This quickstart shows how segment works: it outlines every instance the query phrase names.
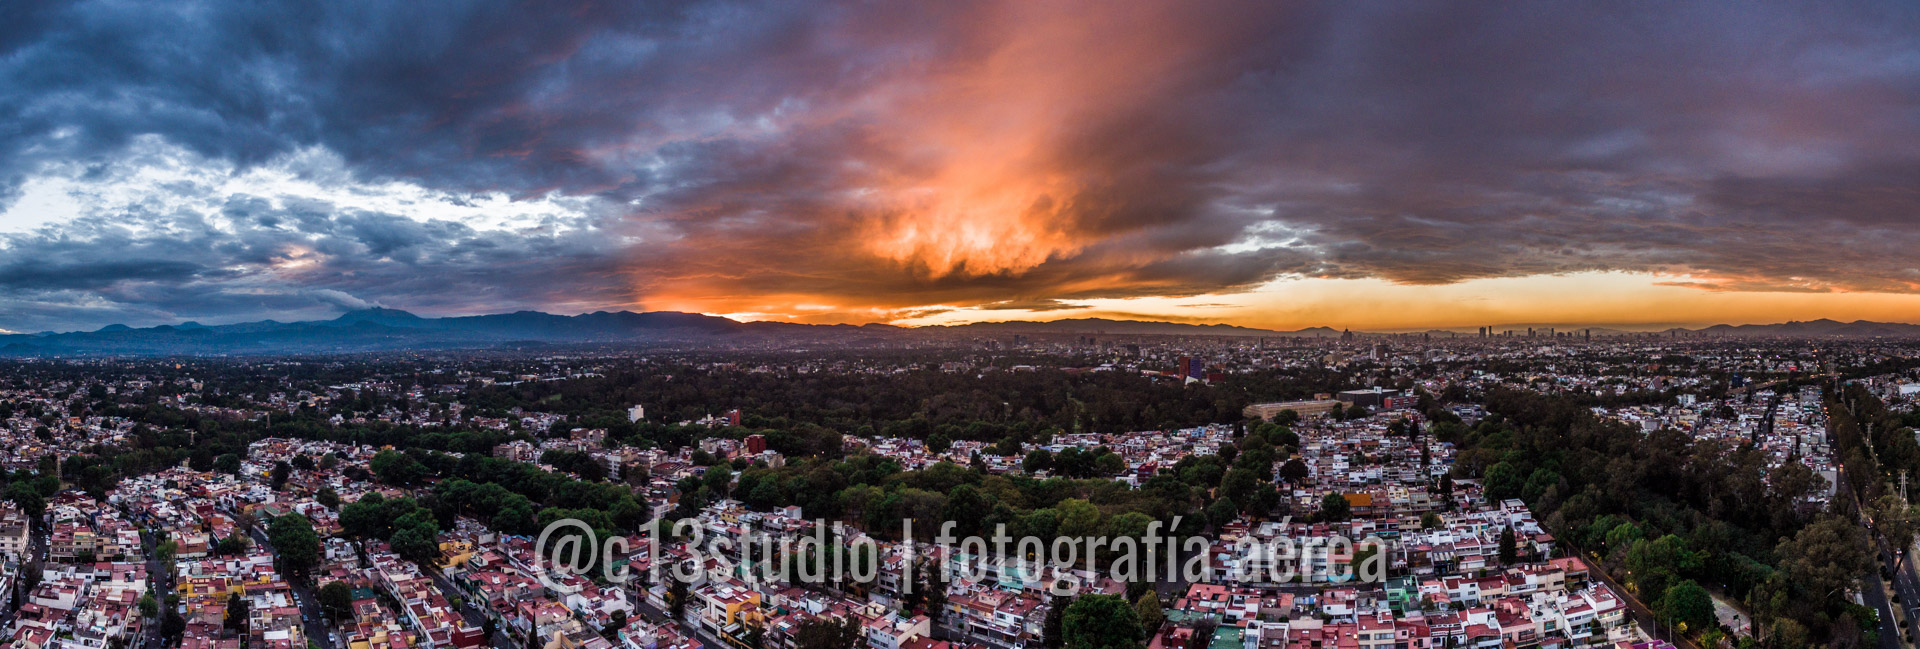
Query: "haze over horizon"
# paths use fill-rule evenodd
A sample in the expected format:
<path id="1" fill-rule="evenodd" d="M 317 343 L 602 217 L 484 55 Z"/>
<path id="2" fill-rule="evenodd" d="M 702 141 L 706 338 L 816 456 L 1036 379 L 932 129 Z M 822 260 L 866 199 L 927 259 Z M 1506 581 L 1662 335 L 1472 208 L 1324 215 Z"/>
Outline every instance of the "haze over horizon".
<path id="1" fill-rule="evenodd" d="M 347 1 L 316 5 L 209 0 L 189 3 L 31 2 L 0 7 L 0 265 L 0 331 L 89 330 L 102 326 L 312 320 L 378 304 L 430 316 L 512 312 L 687 311 L 750 320 L 917 325 L 1094 317 L 1231 324 L 1271 329 L 1401 330 L 1537 323 L 1634 329 L 1815 320 L 1920 321 L 1920 6 L 1890 1 L 1831 6 L 1203 2 L 1195 3 L 733 3 L 455 2 L 429 6 Z"/>
<path id="2" fill-rule="evenodd" d="M 1521 322 L 1480 323 L 1472 326 L 1447 326 L 1384 328 L 1333 327 L 1313 324 L 1283 328 L 1174 317 L 1140 317 L 1135 314 L 1094 314 L 1069 317 L 1049 317 L 1045 314 L 1032 318 L 909 324 L 880 323 L 907 329 L 1002 324 L 1045 325 L 1058 323 L 1074 325 L 1059 332 L 1081 332 L 1099 329 L 1099 324 L 1105 322 L 1132 322 L 1210 327 L 1222 326 L 1239 327 L 1243 330 L 1270 330 L 1278 332 L 1315 330 L 1323 332 L 1345 330 L 1369 334 L 1394 334 L 1450 331 L 1472 335 L 1482 328 L 1496 335 L 1507 332 L 1516 334 L 1536 330 L 1578 335 L 1583 331 L 1598 335 L 1608 335 L 1619 332 L 1661 332 L 1676 329 L 1704 329 L 1719 326 L 1814 324 L 1822 322 L 1844 324 L 1872 323 L 1877 325 L 1918 323 L 1855 321 L 1849 322 L 1823 318 L 1801 321 L 1687 323 Z M 421 316 L 405 310 L 382 306 L 369 306 L 361 309 L 348 309 L 335 317 L 304 321 L 315 323 L 350 322 L 370 317 L 384 325 L 397 327 L 430 326 L 424 322 L 414 326 L 415 319 L 494 317 L 510 315 L 502 313 L 449 314 L 442 316 Z M 131 327 L 122 322 L 88 330 L 27 332 L 0 330 L 0 335 L 35 333 L 57 334 L 107 332 L 122 330 L 147 330 L 153 327 Z M 180 321 L 152 325 L 163 329 L 178 325 L 190 328 L 256 324 L 281 321 L 236 321 Z M 694 314 L 742 323 L 784 321 L 780 319 L 758 320 L 715 314 Z M 544 314 L 568 319 L 623 310 L 615 308 L 579 313 Z M 1120 329 L 1111 333 L 1126 333 Z"/>

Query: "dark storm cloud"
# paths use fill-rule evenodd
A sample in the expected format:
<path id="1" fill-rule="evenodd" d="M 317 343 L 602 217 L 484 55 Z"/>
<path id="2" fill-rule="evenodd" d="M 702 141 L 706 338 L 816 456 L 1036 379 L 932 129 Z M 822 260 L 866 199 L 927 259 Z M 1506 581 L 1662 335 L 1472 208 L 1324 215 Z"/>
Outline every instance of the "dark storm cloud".
<path id="1" fill-rule="evenodd" d="M 0 298 L 31 314 L 63 300 L 88 306 L 68 321 L 97 322 L 98 314 L 262 313 L 368 303 L 457 311 L 631 304 L 746 311 L 804 302 L 847 307 L 1058 305 L 1065 299 L 1234 292 L 1280 276 L 1371 277 L 1416 284 L 1595 270 L 1694 273 L 1700 289 L 1916 291 L 1920 173 L 1920 8 L 1897 2 L 1817 6 L 1557 3 L 953 3 L 217 2 L 188 3 L 26 3 L 0 10 L 0 197 L 16 197 L 51 165 L 124 165 L 152 137 L 240 171 L 320 149 L 345 162 L 302 177 L 330 187 L 370 187 L 393 180 L 447 192 L 579 197 L 594 207 L 552 219 L 533 234 L 284 196 L 218 195 L 182 186 L 199 205 L 97 215 L 32 234 L 0 235 Z M 0 320 L 3 327 L 64 321 L 48 315 Z M 287 267 L 293 248 L 313 258 Z"/>
<path id="2" fill-rule="evenodd" d="M 622 232 L 587 213 L 559 224 L 488 230 L 441 219 L 416 219 L 310 199 L 219 194 L 192 182 L 180 182 L 178 191 L 148 206 L 87 217 L 26 233 L 0 234 L 0 309 L 8 329 L 25 331 L 119 322 L 147 325 L 185 320 L 228 321 L 263 318 L 322 318 L 344 310 L 391 304 L 430 313 L 461 312 L 477 304 L 553 304 L 587 306 L 633 301 L 619 277 L 623 250 L 610 240 Z M 190 206 L 218 203 L 222 223 L 216 224 Z"/>

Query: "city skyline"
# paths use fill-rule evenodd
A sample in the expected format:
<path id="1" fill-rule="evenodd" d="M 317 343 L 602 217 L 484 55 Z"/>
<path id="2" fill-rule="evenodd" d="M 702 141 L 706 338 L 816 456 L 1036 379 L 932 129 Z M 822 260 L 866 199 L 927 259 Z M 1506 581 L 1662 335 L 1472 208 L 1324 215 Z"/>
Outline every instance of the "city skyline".
<path id="1" fill-rule="evenodd" d="M 377 305 L 437 316 L 514 312 L 685 311 L 747 320 L 918 325 L 1095 317 L 1301 329 L 1409 330 L 1527 323 L 1636 329 L 1815 320 L 1920 322 L 1920 192 L 1920 9 L 1894 2 L 1818 7 L 1243 3 L 1065 3 L 681 5 L 467 3 L 407 8 L 348 2 L 297 8 L 229 2 L 134 5 L 29 2 L 0 12 L 0 255 L 0 333 L 89 330 L 102 326 L 312 320 Z"/>

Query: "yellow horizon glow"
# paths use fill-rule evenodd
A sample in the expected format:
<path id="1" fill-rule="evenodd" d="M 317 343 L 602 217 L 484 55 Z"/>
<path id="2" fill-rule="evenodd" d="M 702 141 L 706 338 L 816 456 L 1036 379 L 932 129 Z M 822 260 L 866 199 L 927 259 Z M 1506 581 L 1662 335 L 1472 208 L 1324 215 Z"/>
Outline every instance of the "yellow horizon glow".
<path id="1" fill-rule="evenodd" d="M 822 298 L 809 298 L 804 307 L 766 303 L 751 311 L 709 313 L 736 319 L 848 324 L 883 323 L 910 327 L 1002 321 L 1047 321 L 1077 318 L 1098 318 L 1235 325 L 1274 330 L 1294 330 L 1316 326 L 1375 331 L 1475 328 L 1481 326 L 1530 325 L 1657 329 L 1675 326 L 1695 327 L 1719 324 L 1763 324 L 1826 318 L 1842 321 L 1920 322 L 1920 295 L 1887 293 L 1719 291 L 1672 285 L 1700 279 L 1684 275 L 1608 272 L 1479 279 L 1444 285 L 1405 285 L 1377 279 L 1279 279 L 1246 292 L 1179 297 L 1065 300 L 1072 309 L 1040 310 L 919 305 L 890 308 L 856 307 L 838 308 Z"/>

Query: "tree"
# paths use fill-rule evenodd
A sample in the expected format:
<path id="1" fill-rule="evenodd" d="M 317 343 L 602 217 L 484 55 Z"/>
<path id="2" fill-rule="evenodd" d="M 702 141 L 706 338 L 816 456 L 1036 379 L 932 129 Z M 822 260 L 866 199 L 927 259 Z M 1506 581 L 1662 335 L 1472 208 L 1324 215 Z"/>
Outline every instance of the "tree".
<path id="1" fill-rule="evenodd" d="M 1241 468 L 1236 468 L 1228 471 L 1223 478 L 1219 492 L 1220 496 L 1241 503 L 1250 501 L 1258 484 L 1258 478 L 1254 471 Z"/>
<path id="2" fill-rule="evenodd" d="M 1053 454 L 1045 449 L 1036 449 L 1025 456 L 1022 463 L 1022 469 L 1027 473 L 1036 473 L 1047 470 L 1053 465 Z"/>
<path id="3" fill-rule="evenodd" d="M 137 603 L 142 617 L 151 619 L 157 616 L 159 612 L 158 602 L 150 594 L 143 594 Z"/>
<path id="4" fill-rule="evenodd" d="M 36 519 L 42 516 L 45 510 L 45 499 L 28 481 L 10 483 L 6 489 L 5 494 L 6 498 L 17 504 L 26 515 Z"/>
<path id="5" fill-rule="evenodd" d="M 1102 531 L 1099 509 L 1085 499 L 1067 499 L 1055 507 L 1060 514 L 1058 533 L 1062 536 L 1073 538 L 1081 538 L 1097 535 Z"/>
<path id="6" fill-rule="evenodd" d="M 866 646 L 864 635 L 858 622 L 851 618 L 835 619 L 817 617 L 801 623 L 797 628 L 794 635 L 795 646 L 799 649 L 860 649 Z"/>
<path id="7" fill-rule="evenodd" d="M 324 585 L 318 590 L 317 599 L 323 611 L 329 618 L 337 621 L 345 618 L 352 610 L 352 588 L 344 582 L 338 581 L 331 581 Z"/>
<path id="8" fill-rule="evenodd" d="M 1807 649 L 1810 644 L 1810 632 L 1808 628 L 1794 619 L 1782 617 L 1778 619 L 1773 623 L 1768 645 L 1780 649 Z"/>
<path id="9" fill-rule="evenodd" d="M 214 544 L 213 552 L 217 556 L 234 556 L 244 553 L 249 546 L 249 542 L 244 533 L 237 532 L 229 536 L 221 539 Z"/>
<path id="10" fill-rule="evenodd" d="M 714 466 L 708 468 L 702 479 L 703 485 L 716 494 L 723 498 L 727 496 L 732 483 L 733 473 L 730 469 L 720 466 Z"/>
<path id="11" fill-rule="evenodd" d="M 1062 621 L 1062 631 L 1065 649 L 1141 649 L 1144 636 L 1138 612 L 1119 596 L 1094 594 L 1077 598 L 1068 608 Z"/>
<path id="12" fill-rule="evenodd" d="M 1093 476 L 1095 458 L 1088 452 L 1084 452 L 1077 448 L 1067 448 L 1054 455 L 1052 465 L 1054 472 L 1062 476 L 1072 478 L 1087 478 Z"/>
<path id="13" fill-rule="evenodd" d="M 283 569 L 297 576 L 304 576 L 312 566 L 317 565 L 320 555 L 320 542 L 312 527 L 310 520 L 299 514 L 288 514 L 275 518 L 269 525 L 268 536 Z"/>
<path id="14" fill-rule="evenodd" d="M 1239 510 L 1238 505 L 1229 498 L 1223 498 L 1217 499 L 1205 509 L 1205 516 L 1208 523 L 1217 528 L 1233 521 Z"/>
<path id="15" fill-rule="evenodd" d="M 602 628 L 601 633 L 602 637 L 612 641 L 617 637 L 616 634 L 628 624 L 628 613 L 624 610 L 615 610 L 610 616 L 609 622 Z"/>
<path id="16" fill-rule="evenodd" d="M 168 606 L 164 612 L 160 631 L 162 636 L 171 639 L 177 638 L 185 631 L 186 621 L 173 606 Z"/>
<path id="17" fill-rule="evenodd" d="M 337 492 L 331 487 L 323 487 L 316 496 L 316 501 L 320 504 L 329 508 L 337 511 L 340 506 L 340 498 Z"/>
<path id="18" fill-rule="evenodd" d="M 395 553 L 401 557 L 417 564 L 426 565 L 436 557 L 438 548 L 433 527 L 406 527 L 397 530 L 389 540 L 390 545 Z"/>
<path id="19" fill-rule="evenodd" d="M 291 465 L 284 461 L 276 461 L 271 470 L 269 476 L 270 483 L 273 489 L 278 490 L 282 490 L 291 475 L 292 469 Z"/>
<path id="20" fill-rule="evenodd" d="M 1133 605 L 1138 617 L 1145 637 L 1149 637 L 1158 630 L 1165 621 L 1165 615 L 1163 607 L 1155 591 L 1150 589 L 1136 600 Z"/>
<path id="21" fill-rule="evenodd" d="M 1310 471 L 1303 461 L 1297 458 L 1293 458 L 1284 463 L 1280 470 L 1281 477 L 1291 484 L 1298 485 L 1304 484 L 1310 476 Z"/>
<path id="22" fill-rule="evenodd" d="M 1804 592 L 1819 596 L 1852 588 L 1858 577 L 1869 569 L 1871 560 L 1864 531 L 1841 516 L 1825 515 L 1803 528 L 1791 539 L 1783 540 L 1775 550 L 1781 557 L 1780 568 L 1788 583 L 1798 585 Z"/>
<path id="23" fill-rule="evenodd" d="M 1202 619 L 1195 624 L 1193 633 L 1189 638 L 1183 649 L 1206 649 L 1210 646 L 1217 623 L 1212 617 Z"/>
<path id="24" fill-rule="evenodd" d="M 1541 497 L 1561 482 L 1561 477 L 1558 473 L 1546 468 L 1541 468 L 1534 471 L 1527 479 L 1522 488 L 1521 494 L 1522 498 L 1530 502 L 1538 502 Z"/>
<path id="25" fill-rule="evenodd" d="M 764 510 L 779 506 L 783 497 L 778 479 L 769 479 L 757 481 L 749 490 L 746 486 L 745 477 L 739 489 L 745 493 L 744 501 L 749 505 L 760 510 Z"/>
<path id="26" fill-rule="evenodd" d="M 1328 522 L 1343 522 L 1349 520 L 1352 515 L 1350 503 L 1342 493 L 1329 493 L 1322 499 L 1320 512 L 1321 520 Z"/>
<path id="27" fill-rule="evenodd" d="M 947 580 L 933 570 L 926 570 L 923 577 L 924 599 L 926 614 L 933 623 L 939 623 L 942 619 L 949 600 Z"/>
<path id="28" fill-rule="evenodd" d="M 668 582 L 668 586 L 666 596 L 668 607 L 666 612 L 671 619 L 679 621 L 684 619 L 685 610 L 691 598 L 690 591 L 690 584 L 680 578 L 670 570 L 664 571 Z"/>
<path id="29" fill-rule="evenodd" d="M 240 471 L 242 463 L 241 458 L 236 454 L 229 453 L 221 455 L 214 459 L 213 470 L 216 472 L 234 475 L 238 475 Z"/>
<path id="30" fill-rule="evenodd" d="M 1425 512 L 1421 518 L 1421 523 L 1422 529 L 1436 529 L 1444 524 L 1443 519 L 1437 514 L 1433 512 Z"/>
<path id="31" fill-rule="evenodd" d="M 410 455 L 390 450 L 384 450 L 377 453 L 369 462 L 369 467 L 377 478 L 382 482 L 397 486 L 409 486 L 429 475 L 431 471 Z"/>
<path id="32" fill-rule="evenodd" d="M 1494 464 L 1487 469 L 1484 480 L 1484 496 L 1488 502 L 1493 503 L 1520 496 L 1526 479 L 1521 473 L 1520 468 L 1508 462 L 1503 461 Z"/>
<path id="33" fill-rule="evenodd" d="M 247 635 L 250 615 L 248 601 L 236 592 L 229 595 L 225 612 L 224 624 L 225 628 L 236 631 L 242 635 Z"/>
<path id="34" fill-rule="evenodd" d="M 1715 619 L 1713 602 L 1706 590 L 1693 580 L 1685 580 L 1668 587 L 1657 603 L 1661 617 L 1669 623 L 1684 622 L 1691 629 L 1710 629 Z"/>
<path id="35" fill-rule="evenodd" d="M 943 520 L 955 522 L 959 535 L 973 535 L 980 531 L 983 518 L 991 509 L 985 498 L 976 487 L 970 484 L 962 484 L 955 487 L 949 492 L 942 516 Z"/>
<path id="36" fill-rule="evenodd" d="M 1518 555 L 1516 535 L 1512 527 L 1505 527 L 1499 537 L 1498 551 L 1500 560 L 1503 565 L 1512 565 L 1517 562 Z"/>
<path id="37" fill-rule="evenodd" d="M 1055 595 L 1050 599 L 1048 611 L 1043 622 L 1042 634 L 1043 644 L 1046 649 L 1061 649 L 1064 645 L 1063 623 L 1066 612 L 1072 602 L 1072 598 L 1060 595 Z"/>
<path id="38" fill-rule="evenodd" d="M 1875 500 L 1869 512 L 1874 527 L 1892 548 L 1900 549 L 1912 547 L 1916 534 L 1916 525 L 1914 511 L 1896 494 L 1886 494 Z M 1898 552 L 1896 556 L 1895 572 L 1902 570 L 1906 552 Z"/>
<path id="39" fill-rule="evenodd" d="M 939 622 L 947 602 L 947 583 L 943 575 L 939 574 L 939 570 L 927 561 L 923 560 L 916 564 L 914 569 L 917 576 L 911 592 L 903 593 L 901 598 L 902 614 L 909 617 L 924 609 L 926 615 L 935 623 Z"/>
<path id="40" fill-rule="evenodd" d="M 1248 501 L 1245 510 L 1251 515 L 1263 518 L 1268 516 L 1286 500 L 1276 485 L 1265 481 L 1261 481 Z"/>
<path id="41" fill-rule="evenodd" d="M 1642 539 L 1634 542 L 1627 552 L 1627 566 L 1634 582 L 1650 600 L 1661 595 L 1678 575 L 1696 573 L 1703 563 L 1699 554 L 1688 549 L 1684 540 L 1670 534 L 1651 540 Z"/>

